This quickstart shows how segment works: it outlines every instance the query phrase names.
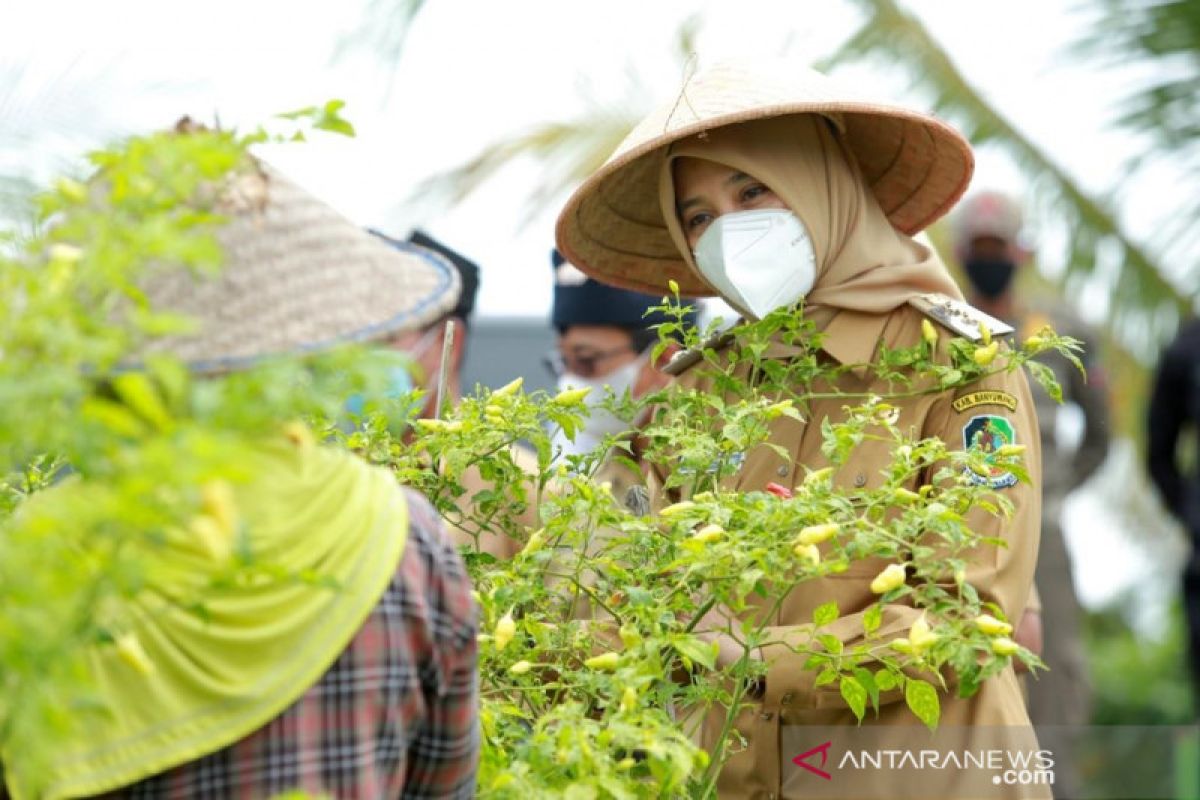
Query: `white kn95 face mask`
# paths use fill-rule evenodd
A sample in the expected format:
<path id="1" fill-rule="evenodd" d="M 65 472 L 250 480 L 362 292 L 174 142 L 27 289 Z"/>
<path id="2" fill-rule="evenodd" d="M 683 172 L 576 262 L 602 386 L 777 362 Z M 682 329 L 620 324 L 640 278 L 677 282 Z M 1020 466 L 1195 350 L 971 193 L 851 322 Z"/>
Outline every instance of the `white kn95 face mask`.
<path id="1" fill-rule="evenodd" d="M 785 209 L 759 209 L 725 214 L 713 221 L 697 241 L 694 256 L 699 271 L 729 303 L 755 319 L 760 319 L 775 309 L 795 304 L 812 289 L 816 274 L 816 259 L 812 242 L 803 224 L 795 214 Z"/>

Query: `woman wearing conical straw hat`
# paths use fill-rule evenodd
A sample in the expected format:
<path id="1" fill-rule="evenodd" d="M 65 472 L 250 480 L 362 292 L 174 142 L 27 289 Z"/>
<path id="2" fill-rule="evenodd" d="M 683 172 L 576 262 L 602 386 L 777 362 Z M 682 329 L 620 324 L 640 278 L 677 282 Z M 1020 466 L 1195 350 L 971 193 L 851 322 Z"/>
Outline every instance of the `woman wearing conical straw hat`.
<path id="1" fill-rule="evenodd" d="M 567 259 L 600 281 L 663 295 L 673 280 L 687 296 L 720 296 L 751 320 L 793 305 L 824 334 L 820 355 L 832 365 L 870 363 L 881 346 L 893 349 L 919 344 L 929 318 L 959 336 L 980 337 L 979 321 L 1004 334 L 1006 327 L 969 307 L 933 251 L 912 237 L 947 212 L 966 189 L 974 163 L 969 146 L 960 134 L 931 116 L 860 95 L 815 72 L 773 64 L 729 63 L 698 73 L 632 132 L 608 161 L 573 194 L 557 221 L 558 246 Z M 817 687 L 802 655 L 785 648 L 762 649 L 769 668 L 760 695 L 735 721 L 748 746 L 733 754 L 719 776 L 720 797 L 1049 797 L 1045 785 L 1019 786 L 1019 778 L 962 763 L 963 750 L 1037 751 L 1011 666 L 966 699 L 943 693 L 939 739 L 942 756 L 919 767 L 843 758 L 851 749 L 917 751 L 936 746 L 896 692 L 883 694 L 877 719 L 870 712 L 860 729 L 834 684 Z M 1039 539 L 1039 452 L 1033 404 L 1022 373 L 988 375 L 970 387 L 897 401 L 900 426 L 966 449 L 980 425 L 1026 447 L 1029 484 L 1005 474 L 985 478 L 1015 506 L 1009 519 L 971 512 L 971 528 L 983 536 L 1003 538 L 1007 547 L 990 549 L 968 569 L 967 580 L 1011 619 L 1020 619 L 1030 590 Z M 816 606 L 835 600 L 843 615 L 824 629 L 850 646 L 862 639 L 863 613 L 878 597 L 869 586 L 886 562 L 872 559 L 853 563 L 846 573 L 803 582 L 785 599 L 771 632 L 786 642 L 801 638 Z M 806 408 L 806 424 L 784 417 L 772 424 L 770 443 L 795 456 L 788 460 L 768 446 L 750 450 L 726 488 L 761 492 L 770 481 L 793 486 L 809 470 L 825 466 L 819 420 L 844 418 L 843 401 L 817 399 Z M 834 474 L 835 484 L 848 488 L 877 486 L 890 455 L 886 445 L 864 442 Z M 921 614 L 899 601 L 884 606 L 882 636 L 903 636 Z M 888 394 L 888 387 L 865 370 L 849 370 L 835 387 L 848 392 Z M 699 728 L 702 746 L 717 747 L 725 709 L 714 709 Z M 711 388 L 708 378 L 685 361 L 677 379 L 686 386 Z M 651 481 L 665 477 L 662 466 L 650 465 Z M 769 357 L 790 357 L 782 343 Z"/>

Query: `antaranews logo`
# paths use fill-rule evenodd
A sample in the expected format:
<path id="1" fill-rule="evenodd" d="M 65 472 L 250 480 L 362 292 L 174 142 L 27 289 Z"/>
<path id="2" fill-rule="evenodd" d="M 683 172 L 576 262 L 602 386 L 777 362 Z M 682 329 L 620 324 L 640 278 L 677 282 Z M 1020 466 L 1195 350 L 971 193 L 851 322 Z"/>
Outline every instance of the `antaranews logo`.
<path id="1" fill-rule="evenodd" d="M 838 754 L 830 739 L 792 758 L 792 763 L 814 776 L 831 782 L 835 775 L 848 775 L 853 772 L 890 773 L 897 775 L 928 770 L 947 771 L 953 770 L 972 773 L 984 782 L 997 786 L 1054 785 L 1054 756 L 1050 750 L 1026 748 L 925 748 L 919 749 L 897 748 L 848 748 Z"/>
<path id="2" fill-rule="evenodd" d="M 824 767 L 828 760 L 829 750 L 832 745 L 832 741 L 826 741 L 826 742 L 803 753 L 793 758 L 792 761 L 798 766 L 826 780 L 832 780 L 831 774 L 808 763 L 808 759 L 820 753 L 820 766 Z"/>

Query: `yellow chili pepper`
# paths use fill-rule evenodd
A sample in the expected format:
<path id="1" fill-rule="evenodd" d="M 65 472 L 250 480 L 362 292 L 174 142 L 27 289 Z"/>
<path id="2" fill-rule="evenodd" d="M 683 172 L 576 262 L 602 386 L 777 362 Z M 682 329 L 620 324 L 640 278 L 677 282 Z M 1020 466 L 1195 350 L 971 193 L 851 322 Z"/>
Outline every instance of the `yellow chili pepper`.
<path id="1" fill-rule="evenodd" d="M 790 399 L 785 399 L 768 406 L 766 410 L 766 417 L 770 420 L 777 419 L 787 411 L 793 408 L 794 401 Z"/>
<path id="2" fill-rule="evenodd" d="M 608 652 L 589 658 L 583 663 L 590 669 L 606 671 L 611 671 L 615 669 L 619 662 L 620 658 L 619 654 L 612 652 Z"/>
<path id="3" fill-rule="evenodd" d="M 592 387 L 581 387 L 583 388 L 566 389 L 560 392 L 553 398 L 552 402 L 559 405 L 566 406 L 571 406 L 580 404 L 592 390 Z"/>
<path id="4" fill-rule="evenodd" d="M 914 652 L 921 652 L 938 640 L 938 635 L 932 632 L 923 613 L 912 625 L 908 637 Z"/>
<path id="5" fill-rule="evenodd" d="M 820 552 L 815 544 L 798 544 L 793 547 L 793 553 L 803 562 L 814 566 L 820 563 Z"/>
<path id="6" fill-rule="evenodd" d="M 992 335 L 990 330 L 984 321 L 980 320 L 978 326 L 982 343 L 986 346 L 992 344 Z"/>
<path id="7" fill-rule="evenodd" d="M 985 346 L 977 348 L 974 352 L 973 359 L 979 366 L 988 366 L 994 359 L 998 352 L 999 346 L 999 342 L 994 341 Z"/>
<path id="8" fill-rule="evenodd" d="M 717 541 L 724 535 L 725 531 L 720 525 L 710 524 L 705 526 L 691 536 L 691 540 L 705 544 Z"/>
<path id="9" fill-rule="evenodd" d="M 619 630 L 619 635 L 624 645 L 627 649 L 632 648 L 641 642 L 641 638 L 640 633 L 635 626 L 626 621 Z"/>
<path id="10" fill-rule="evenodd" d="M 523 377 L 518 377 L 509 383 L 498 389 L 492 392 L 491 398 L 501 398 L 513 395 L 520 390 L 523 384 Z"/>
<path id="11" fill-rule="evenodd" d="M 520 675 L 528 673 L 532 668 L 532 663 L 526 660 L 522 660 L 516 662 L 509 667 L 509 672 L 513 674 Z"/>
<path id="12" fill-rule="evenodd" d="M 799 543 L 806 545 L 814 545 L 828 540 L 840 531 L 840 526 L 836 523 L 826 523 L 815 525 L 807 526 L 801 530 L 798 539 Z"/>
<path id="13" fill-rule="evenodd" d="M 510 643 L 514 636 L 516 631 L 516 625 L 510 610 L 497 623 L 493 632 L 493 636 L 497 651 L 502 651 Z"/>
<path id="14" fill-rule="evenodd" d="M 991 647 L 992 651 L 998 655 L 1005 656 L 1012 656 L 1019 652 L 1020 647 L 1016 642 L 1005 636 L 992 639 Z"/>
<path id="15" fill-rule="evenodd" d="M 985 634 L 995 636 L 1006 636 L 1012 633 L 1013 627 L 1010 623 L 1000 620 L 989 614 L 983 614 L 975 618 L 974 622 L 978 629 Z"/>
<path id="16" fill-rule="evenodd" d="M 545 545 L 545 529 L 543 528 L 536 531 L 530 535 L 525 545 L 520 552 L 522 555 L 529 556 L 539 551 Z"/>
<path id="17" fill-rule="evenodd" d="M 884 594 L 903 585 L 906 579 L 906 572 L 904 566 L 897 564 L 890 564 L 873 579 L 870 585 L 870 590 L 876 594 Z"/>
<path id="18" fill-rule="evenodd" d="M 670 517 L 677 516 L 695 508 L 695 503 L 690 501 L 683 501 L 667 506 L 660 511 L 660 515 L 664 517 Z"/>
<path id="19" fill-rule="evenodd" d="M 938 340 L 938 332 L 932 323 L 927 319 L 923 319 L 921 326 L 923 339 L 929 344 L 931 348 L 935 347 Z"/>

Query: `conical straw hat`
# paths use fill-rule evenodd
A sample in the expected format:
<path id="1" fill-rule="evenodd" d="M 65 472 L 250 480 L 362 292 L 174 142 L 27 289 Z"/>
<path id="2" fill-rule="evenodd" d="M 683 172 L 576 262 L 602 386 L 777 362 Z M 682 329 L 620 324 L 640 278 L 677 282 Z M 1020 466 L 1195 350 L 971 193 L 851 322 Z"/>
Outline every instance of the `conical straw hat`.
<path id="1" fill-rule="evenodd" d="M 216 233 L 225 257 L 221 273 L 214 278 L 176 269 L 156 273 L 143 286 L 152 308 L 184 314 L 200 323 L 196 333 L 153 340 L 144 352 L 170 352 L 187 361 L 198 373 L 238 369 L 262 357 L 325 349 L 341 343 L 370 341 L 430 324 L 454 307 L 460 287 L 457 271 L 444 258 L 422 247 L 395 248 L 358 227 L 263 163 L 258 171 L 236 177 L 224 191 L 217 209 L 230 218 Z"/>
<path id="2" fill-rule="evenodd" d="M 813 70 L 768 63 L 733 62 L 715 65 L 687 80 L 678 95 L 656 109 L 631 132 L 604 165 L 575 191 L 559 216 L 556 228 L 558 248 L 568 260 L 595 279 L 626 288 L 661 294 L 673 278 L 685 296 L 711 295 L 713 290 L 685 265 L 664 224 L 659 199 L 659 177 L 669 144 L 722 126 L 790 114 L 817 113 L 826 116 L 839 128 L 880 205 L 896 228 L 908 234 L 919 232 L 948 211 L 967 188 L 973 169 L 973 157 L 968 140 L 947 124 L 927 114 L 871 98 Z"/>

